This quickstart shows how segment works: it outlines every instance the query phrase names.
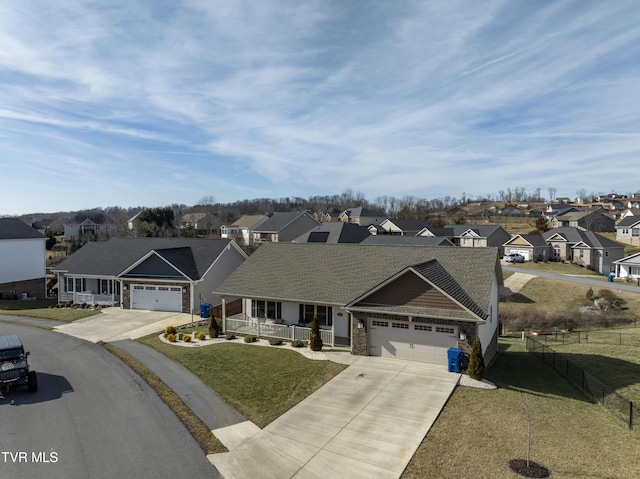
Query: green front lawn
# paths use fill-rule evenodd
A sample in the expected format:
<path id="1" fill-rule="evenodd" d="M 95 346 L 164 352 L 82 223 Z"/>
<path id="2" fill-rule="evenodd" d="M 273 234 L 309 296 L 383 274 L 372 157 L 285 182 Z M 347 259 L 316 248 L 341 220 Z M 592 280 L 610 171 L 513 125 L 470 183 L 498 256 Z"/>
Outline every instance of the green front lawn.
<path id="1" fill-rule="evenodd" d="M 535 356 L 526 352 L 523 345 L 516 339 L 500 339 L 500 357 L 488 372 L 488 378 L 498 386 L 497 391 L 458 387 L 404 472 L 402 479 L 431 477 L 472 478 L 520 478 L 508 468 L 508 460 L 527 457 L 527 415 L 531 418 L 531 460 L 550 468 L 553 478 L 601 478 L 634 479 L 638 477 L 637 453 L 640 448 L 640 432 L 630 430 L 618 419 L 601 406 L 590 402 L 551 368 Z"/>
<path id="2" fill-rule="evenodd" d="M 194 373 L 232 406 L 259 427 L 262 428 L 304 399 L 344 369 L 347 366 L 327 361 L 317 361 L 306 358 L 297 352 L 276 347 L 226 343 L 197 348 L 189 348 L 165 344 L 154 334 L 139 341 L 156 349 Z"/>
<path id="3" fill-rule="evenodd" d="M 523 263 L 514 264 L 513 266 L 527 270 L 534 270 L 560 274 L 586 276 L 594 276 L 607 279 L 595 271 L 592 271 L 586 268 L 573 263 L 553 262 L 525 262 Z"/>
<path id="4" fill-rule="evenodd" d="M 25 316 L 69 322 L 97 314 L 101 314 L 99 310 L 78 309 L 70 309 L 54 308 L 58 301 L 55 299 L 38 299 L 34 300 L 0 300 L 0 314 L 19 316 Z"/>

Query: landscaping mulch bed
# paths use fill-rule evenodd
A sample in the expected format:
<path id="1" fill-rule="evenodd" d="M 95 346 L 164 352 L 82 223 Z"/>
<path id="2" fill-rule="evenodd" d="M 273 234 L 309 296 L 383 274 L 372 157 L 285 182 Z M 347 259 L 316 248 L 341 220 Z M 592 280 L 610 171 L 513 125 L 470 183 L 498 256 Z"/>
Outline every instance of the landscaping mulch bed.
<path id="1" fill-rule="evenodd" d="M 529 461 L 529 465 L 527 466 L 527 459 L 513 459 L 509 461 L 509 467 L 515 472 L 525 477 L 530 478 L 546 478 L 550 477 L 550 471 L 544 466 L 536 463 L 532 461 Z"/>

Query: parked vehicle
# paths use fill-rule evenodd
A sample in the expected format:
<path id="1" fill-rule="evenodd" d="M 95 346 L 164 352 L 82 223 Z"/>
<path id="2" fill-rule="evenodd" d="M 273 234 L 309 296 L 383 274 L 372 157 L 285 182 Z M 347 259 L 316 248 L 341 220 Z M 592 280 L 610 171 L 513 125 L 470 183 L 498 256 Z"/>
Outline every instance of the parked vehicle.
<path id="1" fill-rule="evenodd" d="M 29 392 L 36 392 L 38 388 L 37 375 L 35 371 L 30 371 L 27 359 L 30 353 L 25 351 L 20 339 L 15 335 L 8 335 L 6 336 L 0 336 L 0 389 L 8 389 L 14 386 L 26 385 Z"/>
<path id="2" fill-rule="evenodd" d="M 504 256 L 504 260 L 507 262 L 516 263 L 523 263 L 525 260 L 524 256 L 518 253 L 511 253 Z"/>

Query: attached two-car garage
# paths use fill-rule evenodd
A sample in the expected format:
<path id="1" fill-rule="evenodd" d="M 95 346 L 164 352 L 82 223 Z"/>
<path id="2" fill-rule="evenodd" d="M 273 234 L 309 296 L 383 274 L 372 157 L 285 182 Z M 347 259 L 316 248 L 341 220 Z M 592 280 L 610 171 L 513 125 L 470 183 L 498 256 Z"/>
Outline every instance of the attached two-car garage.
<path id="1" fill-rule="evenodd" d="M 131 287 L 131 309 L 159 311 L 182 312 L 182 287 L 176 286 L 169 286 L 134 284 Z"/>
<path id="2" fill-rule="evenodd" d="M 369 319 L 369 355 L 375 356 L 391 357 L 401 359 L 441 364 L 446 365 L 448 361 L 447 354 L 448 348 L 457 347 L 457 328 L 453 326 L 385 319 Z"/>

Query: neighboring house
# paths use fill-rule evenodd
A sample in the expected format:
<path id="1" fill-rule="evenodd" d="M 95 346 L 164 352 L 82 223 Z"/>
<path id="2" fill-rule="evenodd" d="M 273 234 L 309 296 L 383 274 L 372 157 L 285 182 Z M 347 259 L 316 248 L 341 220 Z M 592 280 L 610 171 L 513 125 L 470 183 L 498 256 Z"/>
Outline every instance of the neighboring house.
<path id="1" fill-rule="evenodd" d="M 640 285 L 640 253 L 637 253 L 613 262 L 615 269 L 615 276 L 619 278 L 630 280 L 638 280 Z"/>
<path id="2" fill-rule="evenodd" d="M 46 234 L 52 221 L 50 218 L 45 218 L 38 220 L 34 221 L 31 225 L 31 227 L 35 229 L 40 233 L 44 235 Z"/>
<path id="3" fill-rule="evenodd" d="M 113 238 L 105 242 L 89 242 L 54 269 L 58 277 L 59 291 L 59 302 L 66 302 L 109 305 L 119 305 L 125 309 L 134 309 L 181 312 L 185 313 L 196 312 L 202 303 L 217 305 L 221 301 L 212 292 L 248 257 L 233 240 L 189 238 Z"/>
<path id="4" fill-rule="evenodd" d="M 0 297 L 12 299 L 16 296 L 20 298 L 31 297 L 46 298 L 46 272 L 45 249 L 46 237 L 22 221 L 16 218 L 0 218 Z"/>
<path id="5" fill-rule="evenodd" d="M 342 212 L 336 208 L 334 208 L 326 211 L 314 211 L 312 215 L 319 223 L 335 221 L 339 221 L 339 217 Z"/>
<path id="6" fill-rule="evenodd" d="M 250 245 L 252 236 L 252 229 L 257 227 L 269 218 L 267 215 L 244 215 L 229 226 L 223 225 L 220 229 L 222 239 L 233 239 L 238 243 L 245 246 Z"/>
<path id="7" fill-rule="evenodd" d="M 135 230 L 140 222 L 139 217 L 143 212 L 144 210 L 137 213 L 127 221 L 127 228 L 132 231 Z"/>
<path id="8" fill-rule="evenodd" d="M 382 234 L 406 236 L 415 236 L 423 229 L 428 226 L 426 222 L 421 220 L 386 219 L 381 222 L 379 226 L 385 232 Z"/>
<path id="9" fill-rule="evenodd" d="M 568 227 L 577 228 L 590 231 L 599 232 L 611 232 L 615 231 L 615 219 L 604 209 L 599 207 L 595 207 L 590 209 L 577 212 L 570 212 L 553 216 L 550 222 L 551 228 Z"/>
<path id="10" fill-rule="evenodd" d="M 292 241 L 298 243 L 326 243 L 330 244 L 347 243 L 360 243 L 367 238 L 371 236 L 367 228 L 356 224 L 340 222 L 325 222 Z"/>
<path id="11" fill-rule="evenodd" d="M 188 213 L 183 215 L 181 219 L 181 229 L 191 228 L 198 234 L 204 234 L 213 232 L 218 233 L 223 224 L 222 220 L 212 213 L 204 212 L 198 212 L 194 213 Z"/>
<path id="12" fill-rule="evenodd" d="M 628 215 L 615 226 L 616 230 L 616 241 L 635 246 L 640 246 L 640 216 L 634 216 Z"/>
<path id="13" fill-rule="evenodd" d="M 455 246 L 453 242 L 446 237 L 424 236 L 408 236 L 386 235 L 371 235 L 362 241 L 360 244 L 365 245 L 403 245 L 426 246 Z"/>
<path id="14" fill-rule="evenodd" d="M 608 275 L 613 269 L 612 263 L 624 257 L 624 248 L 621 244 L 590 231 L 583 231 L 576 228 L 556 228 L 541 234 L 551 249 L 550 259 L 569 261 L 587 267 L 604 275 Z"/>
<path id="15" fill-rule="evenodd" d="M 291 242 L 303 234 L 318 226 L 319 223 L 306 211 L 300 212 L 286 212 L 274 213 L 266 220 L 252 230 L 252 240 L 254 244 L 258 243 L 273 242 Z"/>
<path id="16" fill-rule="evenodd" d="M 504 243 L 512 237 L 505 229 L 498 225 L 481 225 L 463 224 L 461 225 L 448 225 L 443 228 L 433 228 L 428 226 L 418 233 L 419 236 L 426 236 L 445 237 L 452 241 L 456 246 L 465 247 L 495 247 L 499 248 L 501 257 Z"/>
<path id="17" fill-rule="evenodd" d="M 103 213 L 99 212 L 87 212 L 78 214 L 64 222 L 64 240 L 69 241 L 78 240 L 85 236 L 90 236 L 98 238 L 103 238 L 108 236 L 116 231 L 117 226 L 113 220 Z"/>
<path id="18" fill-rule="evenodd" d="M 629 216 L 633 216 L 640 217 L 640 208 L 636 207 L 629 207 L 629 208 L 623 211 L 620 216 L 620 219 L 624 219 Z"/>
<path id="19" fill-rule="evenodd" d="M 544 211 L 539 209 L 534 207 L 534 208 L 529 209 L 526 214 L 528 216 L 537 218 L 542 216 L 544 212 L 542 212 Z"/>
<path id="20" fill-rule="evenodd" d="M 418 246 L 375 246 L 280 243 L 263 245 L 215 291 L 223 300 L 223 324 L 235 328 L 254 322 L 280 322 L 276 326 L 285 330 L 309 324 L 315 316 L 322 329 L 331 331 L 338 342 L 349 344 L 353 355 L 383 356 L 447 365 L 447 349 L 460 346 L 469 352 L 476 336 L 481 340 L 486 363 L 496 354 L 498 329 L 498 291 L 503 282 L 497 248 L 466 249 Z M 224 303 L 242 297 L 243 310 L 241 314 L 226 317 Z"/>
<path id="21" fill-rule="evenodd" d="M 545 211 L 545 216 L 550 220 L 554 216 L 558 216 L 572 212 L 579 212 L 583 210 L 579 207 L 573 206 L 568 206 L 565 204 L 559 203 L 561 204 L 555 203 L 557 204 L 550 204 Z"/>
<path id="22" fill-rule="evenodd" d="M 521 254 L 525 259 L 527 261 L 548 261 L 551 256 L 551 251 L 548 244 L 545 240 L 542 234 L 519 234 L 514 236 L 504 244 L 504 255 L 515 253 Z"/>
<path id="23" fill-rule="evenodd" d="M 378 225 L 388 217 L 383 213 L 362 207 L 348 208 L 340 214 L 339 219 L 341 221 L 349 223 L 355 223 L 363 226 Z"/>
<path id="24" fill-rule="evenodd" d="M 522 211 L 519 207 L 512 205 L 507 205 L 502 208 L 503 209 L 498 210 L 498 214 L 505 216 L 520 216 L 522 215 Z"/>

